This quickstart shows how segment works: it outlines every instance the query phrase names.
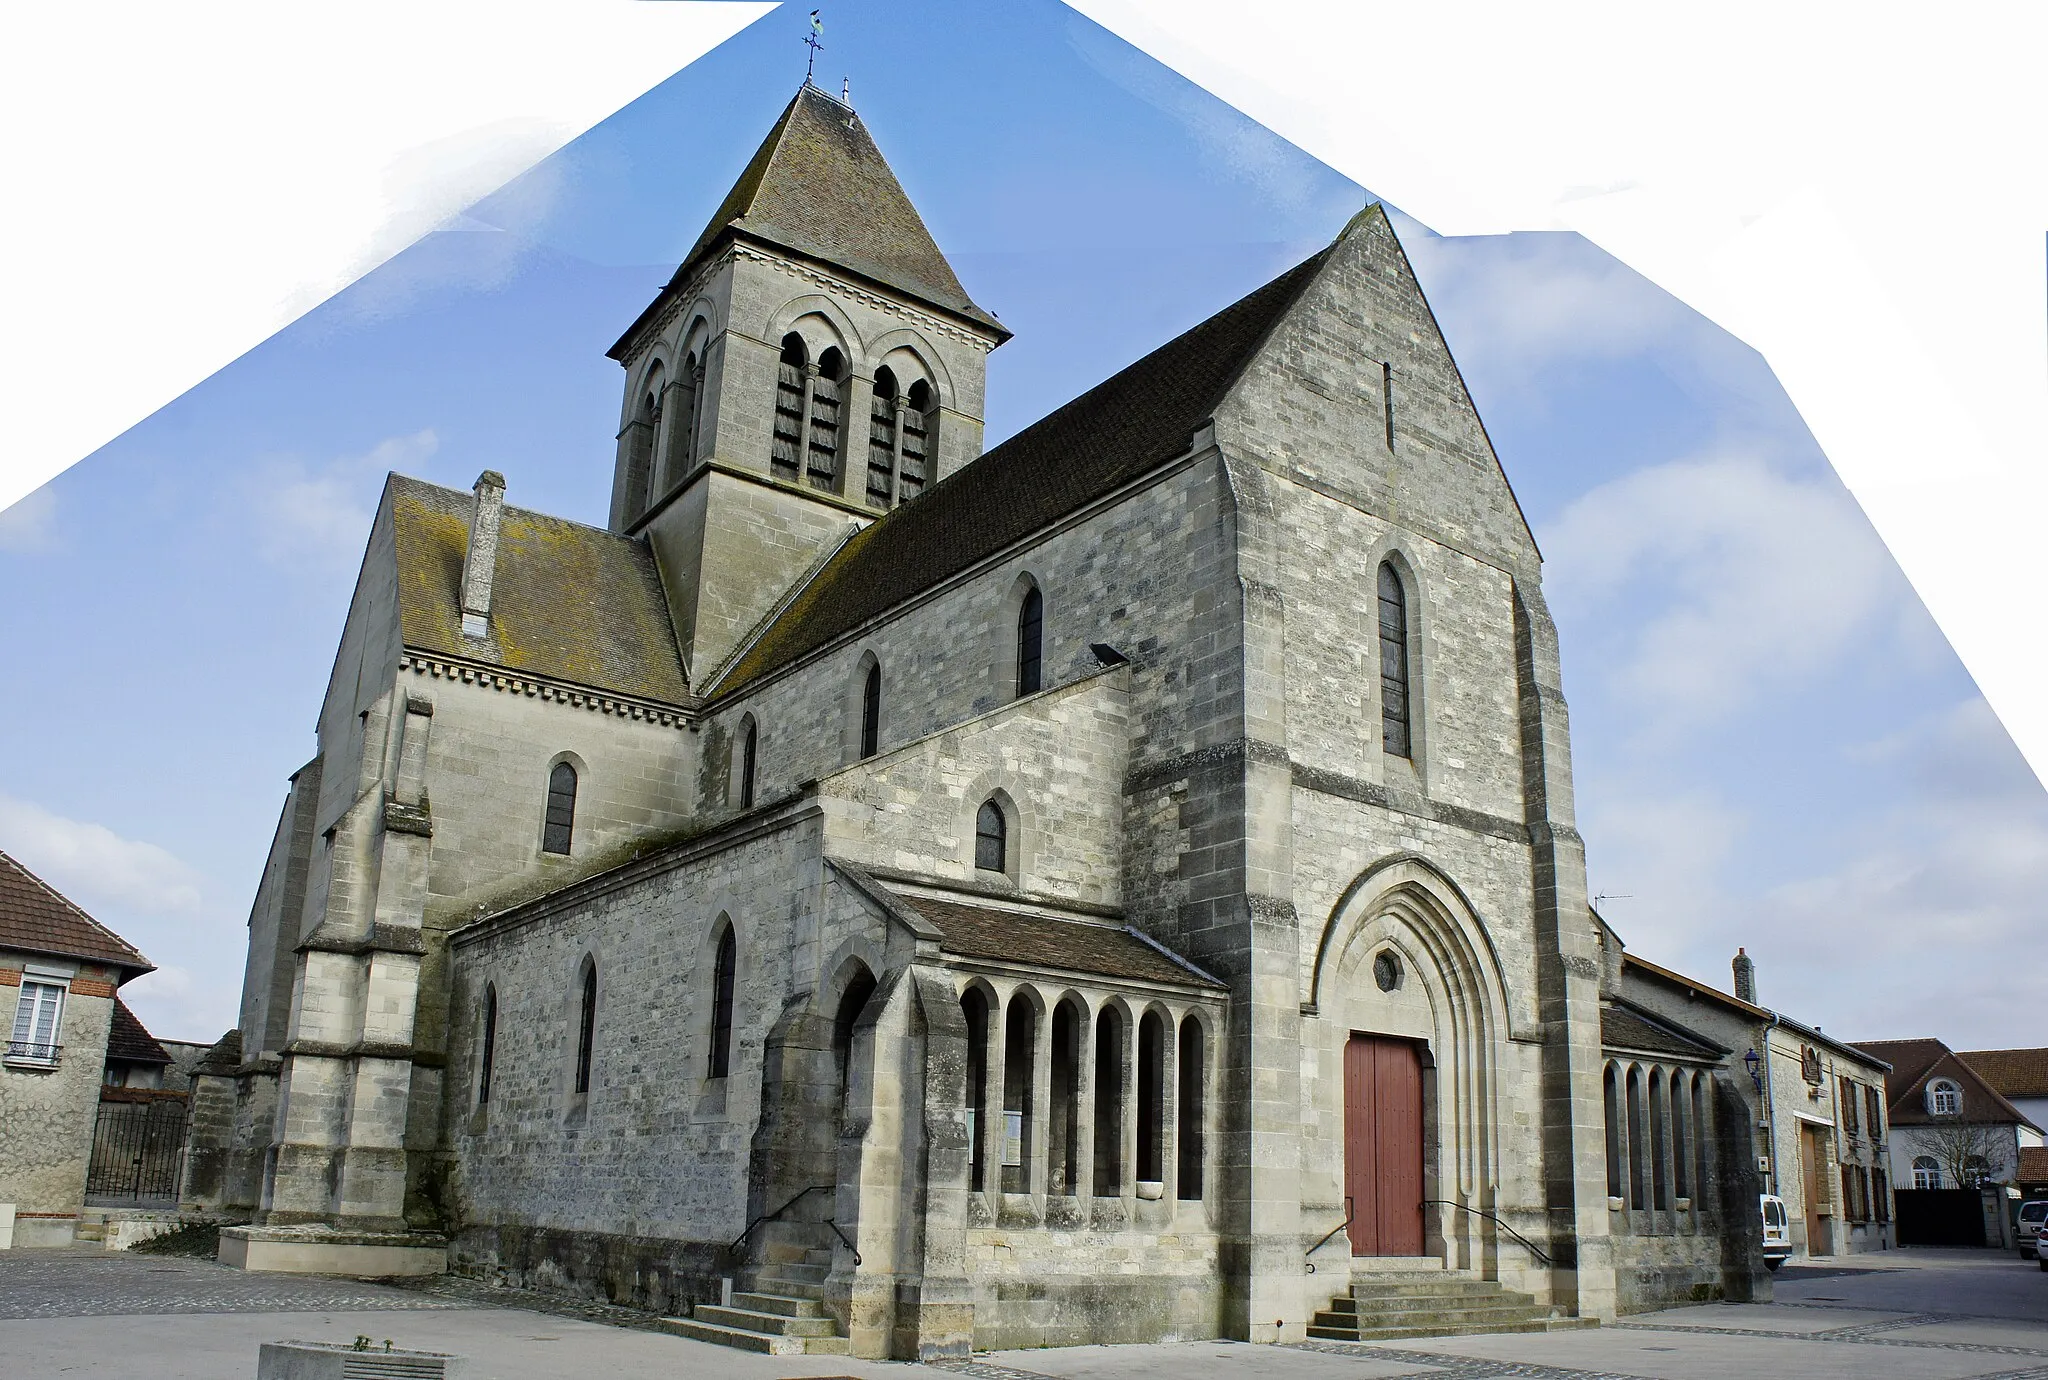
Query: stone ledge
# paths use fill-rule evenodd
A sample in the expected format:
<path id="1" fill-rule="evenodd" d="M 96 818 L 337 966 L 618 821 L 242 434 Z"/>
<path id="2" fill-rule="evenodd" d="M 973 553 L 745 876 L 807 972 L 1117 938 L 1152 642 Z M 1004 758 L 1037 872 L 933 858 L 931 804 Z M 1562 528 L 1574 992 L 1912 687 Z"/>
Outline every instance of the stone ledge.
<path id="1" fill-rule="evenodd" d="M 224 1265 L 253 1272 L 303 1273 L 365 1278 L 442 1274 L 447 1268 L 447 1237 L 435 1233 L 354 1231 L 326 1226 L 240 1226 L 223 1228 L 217 1258 Z"/>

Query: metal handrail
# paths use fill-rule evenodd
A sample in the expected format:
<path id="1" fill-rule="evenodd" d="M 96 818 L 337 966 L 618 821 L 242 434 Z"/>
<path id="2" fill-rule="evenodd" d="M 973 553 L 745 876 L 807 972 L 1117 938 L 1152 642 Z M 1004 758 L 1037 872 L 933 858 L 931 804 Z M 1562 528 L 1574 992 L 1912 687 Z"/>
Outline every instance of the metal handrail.
<path id="1" fill-rule="evenodd" d="M 1423 1200 L 1420 1206 L 1448 1206 L 1487 1219 L 1518 1241 L 1546 1267 L 1554 1267 L 1554 1263 L 1546 1253 L 1493 1213 L 1449 1200 Z"/>
<path id="2" fill-rule="evenodd" d="M 774 1211 L 757 1217 L 750 1222 L 738 1237 L 730 1243 L 728 1250 L 735 1255 L 739 1253 L 755 1229 L 762 1224 L 778 1219 L 805 1197 L 814 1192 L 833 1190 L 834 1184 L 816 1184 L 805 1188 Z"/>
<path id="3" fill-rule="evenodd" d="M 5 1057 L 16 1060 L 53 1065 L 59 1061 L 62 1045 L 51 1042 L 9 1040 Z"/>
<path id="4" fill-rule="evenodd" d="M 1351 1225 L 1354 1215 L 1353 1198 L 1348 1194 L 1344 1200 L 1346 1208 L 1346 1218 L 1307 1250 L 1306 1254 L 1311 1257 L 1326 1244 Z M 1311 1258 L 1307 1267 L 1309 1273 L 1316 1273 L 1316 1266 Z"/>
<path id="5" fill-rule="evenodd" d="M 859 1267 L 863 1263 L 861 1255 L 853 1243 L 838 1226 L 835 1219 L 827 1218 L 825 1223 L 839 1240 L 850 1251 L 855 1266 Z"/>

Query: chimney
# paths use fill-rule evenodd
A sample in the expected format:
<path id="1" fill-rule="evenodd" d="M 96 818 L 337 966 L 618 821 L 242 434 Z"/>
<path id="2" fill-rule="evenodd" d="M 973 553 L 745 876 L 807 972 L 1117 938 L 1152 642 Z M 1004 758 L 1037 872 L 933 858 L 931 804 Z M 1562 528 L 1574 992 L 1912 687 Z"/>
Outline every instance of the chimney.
<path id="1" fill-rule="evenodd" d="M 480 638 L 488 635 L 492 588 L 506 481 L 498 471 L 486 470 L 477 479 L 474 487 L 475 503 L 461 585 L 462 632 L 465 637 Z"/>
<path id="2" fill-rule="evenodd" d="M 1735 994 L 1740 1000 L 1756 1005 L 1755 964 L 1740 946 L 1732 962 Z"/>

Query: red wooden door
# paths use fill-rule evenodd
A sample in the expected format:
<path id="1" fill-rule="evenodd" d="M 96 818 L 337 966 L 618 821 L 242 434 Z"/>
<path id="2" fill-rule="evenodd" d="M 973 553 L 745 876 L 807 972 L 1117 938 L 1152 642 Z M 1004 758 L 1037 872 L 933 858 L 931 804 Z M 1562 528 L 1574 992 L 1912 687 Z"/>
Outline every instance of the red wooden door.
<path id="1" fill-rule="evenodd" d="M 1349 1235 L 1355 1255 L 1416 1256 L 1423 1252 L 1423 1106 L 1421 1064 L 1417 1049 L 1411 1042 L 1354 1034 L 1347 1045 L 1345 1064 L 1346 1189 L 1352 1213 Z"/>

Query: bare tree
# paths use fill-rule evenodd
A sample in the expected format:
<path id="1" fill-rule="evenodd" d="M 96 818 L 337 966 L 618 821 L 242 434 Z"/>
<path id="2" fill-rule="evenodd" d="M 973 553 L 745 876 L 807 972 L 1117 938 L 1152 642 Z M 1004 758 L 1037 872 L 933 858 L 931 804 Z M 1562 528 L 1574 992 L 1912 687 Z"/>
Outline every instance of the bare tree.
<path id="1" fill-rule="evenodd" d="M 1922 1150 L 1936 1159 L 1946 1180 L 1960 1187 L 1980 1187 L 1991 1180 L 1997 1166 L 2003 1159 L 2004 1128 L 1990 1124 L 1971 1122 L 1959 1115 L 1940 1118 L 1919 1130 L 1916 1138 Z"/>

